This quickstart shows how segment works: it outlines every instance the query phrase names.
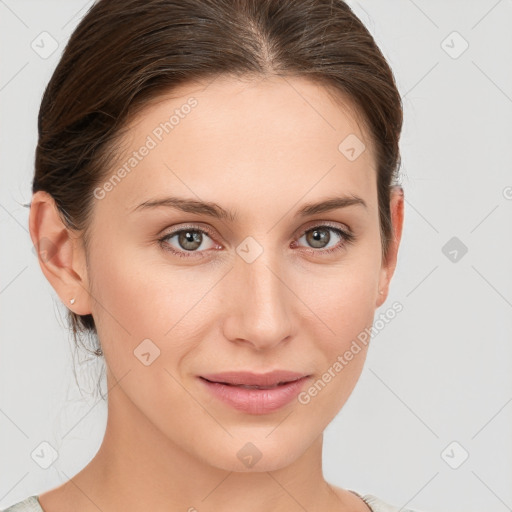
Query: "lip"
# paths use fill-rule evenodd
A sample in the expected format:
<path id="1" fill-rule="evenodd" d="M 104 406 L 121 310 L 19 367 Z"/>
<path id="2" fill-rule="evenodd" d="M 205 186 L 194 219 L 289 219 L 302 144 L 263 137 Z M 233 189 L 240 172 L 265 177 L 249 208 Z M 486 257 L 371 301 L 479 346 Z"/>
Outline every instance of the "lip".
<path id="1" fill-rule="evenodd" d="M 270 372 L 262 374 L 257 374 L 252 372 L 240 371 L 234 371 L 219 373 L 203 375 L 201 377 L 213 382 L 224 383 L 235 385 L 253 385 L 270 387 L 280 383 L 290 382 L 306 376 L 306 374 L 285 370 L 275 370 Z"/>
<path id="2" fill-rule="evenodd" d="M 282 371 L 275 371 L 265 374 L 254 374 L 250 372 L 232 372 L 200 376 L 199 379 L 203 384 L 216 398 L 240 411 L 252 414 L 266 414 L 277 410 L 289 403 L 297 396 L 310 376 L 294 372 Z M 244 385 L 249 386 L 265 386 L 260 389 L 240 387 Z M 284 381 L 284 384 L 277 384 Z"/>

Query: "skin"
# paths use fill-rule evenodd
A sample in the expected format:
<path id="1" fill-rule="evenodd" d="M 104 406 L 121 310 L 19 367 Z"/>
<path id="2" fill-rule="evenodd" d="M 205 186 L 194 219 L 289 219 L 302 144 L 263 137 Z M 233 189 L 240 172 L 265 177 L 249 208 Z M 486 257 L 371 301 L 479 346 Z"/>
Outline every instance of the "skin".
<path id="1" fill-rule="evenodd" d="M 185 85 L 148 106 L 131 122 L 118 163 L 122 164 L 170 114 L 193 96 L 199 104 L 102 199 L 95 200 L 88 259 L 79 234 L 68 230 L 60 220 L 52 198 L 42 191 L 33 195 L 29 224 L 33 244 L 45 236 L 56 246 L 53 258 L 40 261 L 41 269 L 65 305 L 78 314 L 93 314 L 107 365 L 108 423 L 101 447 L 89 464 L 69 481 L 39 496 L 45 512 L 139 510 L 282 512 L 314 510 L 368 512 L 369 507 L 355 494 L 327 483 L 322 474 L 323 431 L 344 405 L 358 381 L 366 356 L 366 346 L 306 405 L 296 400 L 272 413 L 255 416 L 238 411 L 212 397 L 196 376 L 212 372 L 247 369 L 259 374 L 278 368 L 313 374 L 313 383 L 348 349 L 359 333 L 373 324 L 375 310 L 384 303 L 395 268 L 403 221 L 403 190 L 394 188 L 390 202 L 395 235 L 386 261 L 382 261 L 373 148 L 348 108 L 342 108 L 324 88 L 301 78 L 274 78 L 245 81 L 224 77 L 207 86 Z M 142 202 L 169 195 L 214 202 L 239 214 L 235 222 L 163 207 L 145 211 L 131 211 Z M 157 239 L 190 223 L 210 230 L 197 250 L 205 257 L 181 258 L 164 249 Z M 355 205 L 302 218 L 293 215 L 303 204 L 349 193 L 363 198 L 367 207 Z M 352 232 L 357 239 L 331 254 L 321 252 L 344 242 L 330 229 L 331 242 L 318 245 L 303 232 L 325 224 Z M 341 141 L 351 133 L 366 143 L 366 150 L 352 162 L 337 149 Z M 142 340 L 150 338 L 161 354 L 147 367 L 133 353 Z M 261 245 L 263 253 L 250 264 L 235 251 L 248 235 Z M 236 454 L 249 441 L 263 454 L 255 465 L 247 468 Z M 163 242 L 180 252 L 188 252 L 175 235 Z"/>

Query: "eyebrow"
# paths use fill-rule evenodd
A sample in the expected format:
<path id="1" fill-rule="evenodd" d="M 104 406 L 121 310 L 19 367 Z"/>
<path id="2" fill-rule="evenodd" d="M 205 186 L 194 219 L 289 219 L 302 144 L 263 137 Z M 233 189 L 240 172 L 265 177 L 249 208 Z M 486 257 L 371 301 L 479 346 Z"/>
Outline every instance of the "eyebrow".
<path id="1" fill-rule="evenodd" d="M 184 212 L 205 215 L 222 220 L 228 220 L 234 223 L 237 219 L 237 214 L 231 210 L 227 210 L 214 202 L 202 201 L 171 196 L 166 198 L 146 200 L 131 211 L 146 211 L 149 209 L 160 207 L 167 207 L 183 211 Z M 296 212 L 296 216 L 303 217 L 356 205 L 360 205 L 367 209 L 367 203 L 361 198 L 355 195 L 345 195 L 341 196 L 331 197 L 318 202 L 308 203 L 304 205 Z"/>

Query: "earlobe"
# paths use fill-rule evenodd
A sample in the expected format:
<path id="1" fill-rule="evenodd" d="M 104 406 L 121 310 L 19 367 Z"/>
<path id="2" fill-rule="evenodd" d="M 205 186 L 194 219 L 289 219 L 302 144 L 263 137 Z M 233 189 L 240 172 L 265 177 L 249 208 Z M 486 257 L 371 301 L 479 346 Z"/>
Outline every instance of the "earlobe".
<path id="1" fill-rule="evenodd" d="M 394 186 L 391 191 L 390 208 L 391 219 L 393 228 L 393 237 L 389 244 L 388 255 L 388 259 L 382 264 L 381 275 L 379 285 L 381 292 L 377 297 L 377 308 L 387 299 L 390 282 L 396 267 L 398 252 L 401 240 L 403 226 L 404 212 L 404 193 L 401 186 Z"/>
<path id="2" fill-rule="evenodd" d="M 59 296 L 66 307 L 73 305 L 72 311 L 83 316 L 90 313 L 86 268 L 83 255 L 76 238 L 73 237 L 73 233 L 64 223 L 59 214 L 53 197 L 45 191 L 37 191 L 33 196 L 30 206 L 29 225 L 29 231 L 41 269 L 48 280 Z"/>

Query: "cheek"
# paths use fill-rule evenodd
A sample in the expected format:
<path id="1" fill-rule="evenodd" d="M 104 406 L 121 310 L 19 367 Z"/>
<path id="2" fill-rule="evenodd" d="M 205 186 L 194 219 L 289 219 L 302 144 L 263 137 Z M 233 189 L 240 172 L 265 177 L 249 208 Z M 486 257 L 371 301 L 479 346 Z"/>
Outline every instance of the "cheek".
<path id="1" fill-rule="evenodd" d="M 362 368 L 366 354 L 367 346 L 370 340 L 367 332 L 372 324 L 374 316 L 374 286 L 365 282 L 361 282 L 348 276 L 342 282 L 332 285 L 327 293 L 318 294 L 315 309 L 324 323 L 317 323 L 319 329 L 328 334 L 323 336 L 316 335 L 315 339 L 320 340 L 319 346 L 324 355 L 326 367 L 330 368 L 341 356 L 344 360 L 343 379 L 357 378 Z"/>
<path id="2" fill-rule="evenodd" d="M 335 417 L 348 399 L 356 385 L 363 369 L 370 341 L 369 329 L 373 321 L 374 311 L 373 307 L 374 299 L 370 287 L 352 286 L 346 281 L 343 285 L 330 289 L 330 294 L 321 294 L 318 298 L 318 303 L 328 295 L 330 299 L 318 307 L 318 314 L 323 322 L 316 322 L 317 328 L 316 334 L 312 333 L 322 363 L 319 367 L 319 376 L 305 392 L 300 403 L 311 404 L 312 410 L 318 411 L 324 428 Z M 324 324 L 328 326 L 328 331 Z"/>
<path id="3" fill-rule="evenodd" d="M 345 402 L 355 386 L 363 368 L 370 340 L 370 328 L 373 323 L 375 311 L 375 292 L 378 281 L 378 268 L 379 260 L 372 251 L 361 250 L 346 257 L 339 266 L 330 268 L 328 276 L 318 271 L 303 289 L 302 296 L 307 297 L 306 303 L 316 316 L 309 315 L 303 322 L 303 328 L 315 342 L 316 349 L 322 354 L 322 364 L 320 380 L 312 392 L 316 397 L 310 399 L 334 415 Z"/>
<path id="4" fill-rule="evenodd" d="M 94 278 L 92 294 L 96 301 L 93 307 L 93 313 L 106 358 L 121 369 L 121 361 L 124 371 L 134 363 L 134 355 L 145 347 L 151 352 L 158 354 L 158 364 L 165 364 L 170 368 L 198 343 L 201 322 L 205 323 L 205 308 L 201 305 L 209 289 L 214 286 L 216 276 L 204 274 L 191 278 L 192 271 L 185 268 L 173 270 L 163 257 L 151 249 L 114 251 L 114 247 L 121 247 L 121 241 L 103 247 L 91 256 L 91 267 Z M 148 253 L 157 254 L 155 259 Z"/>
<path id="5" fill-rule="evenodd" d="M 333 341 L 330 345 L 333 350 L 340 348 L 372 323 L 375 310 L 375 291 L 378 284 L 379 268 L 379 260 L 372 251 L 366 251 L 362 245 L 359 250 L 349 253 L 338 265 L 334 265 L 327 269 L 320 269 L 310 274 L 302 287 L 301 295 L 306 298 L 306 303 L 318 316 L 323 322 L 318 322 L 329 335 L 326 339 Z"/>
<path id="6" fill-rule="evenodd" d="M 123 332 L 122 337 L 131 337 L 136 332 L 141 332 L 154 323 L 152 313 L 155 302 L 155 283 L 150 279 L 150 275 L 141 271 L 134 260 L 127 254 L 115 254 L 112 247 L 106 247 L 103 251 L 97 253 L 93 259 L 91 267 L 94 275 L 94 280 L 92 293 L 96 302 L 93 313 L 103 328 L 109 331 Z"/>
<path id="7" fill-rule="evenodd" d="M 163 318 L 158 318 L 160 311 L 158 306 L 162 300 L 159 296 L 162 284 L 151 271 L 151 266 L 138 261 L 137 254 L 125 247 L 127 243 L 112 237 L 105 236 L 102 244 L 98 242 L 90 259 L 91 272 L 93 279 L 91 292 L 94 299 L 93 312 L 99 335 L 107 360 L 109 351 L 115 351 L 117 360 L 125 354 L 133 356 L 133 350 L 145 339 L 161 335 L 164 329 Z"/>

